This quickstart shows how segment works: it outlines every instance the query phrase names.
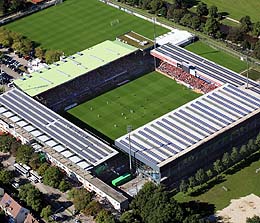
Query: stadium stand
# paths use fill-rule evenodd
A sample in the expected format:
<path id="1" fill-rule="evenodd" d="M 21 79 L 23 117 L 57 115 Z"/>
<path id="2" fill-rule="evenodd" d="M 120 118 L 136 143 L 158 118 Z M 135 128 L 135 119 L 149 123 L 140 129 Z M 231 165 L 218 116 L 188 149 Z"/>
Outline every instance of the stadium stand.
<path id="1" fill-rule="evenodd" d="M 31 77 L 24 80 L 15 81 L 15 85 L 20 89 L 55 111 L 60 111 L 94 97 L 115 87 L 122 82 L 136 78 L 144 73 L 153 70 L 153 58 L 148 54 L 144 54 L 136 48 L 119 41 L 105 41 L 105 42 L 66 58 L 64 58 L 59 62 L 49 66 L 51 68 L 46 68 L 42 71 L 36 72 Z M 93 59 L 95 63 L 93 65 Z"/>
<path id="2" fill-rule="evenodd" d="M 24 93 L 17 89 L 13 89 L 0 96 L 0 130 L 11 134 L 18 139 L 24 144 L 28 144 L 35 142 L 42 146 L 41 150 L 46 153 L 49 161 L 63 169 L 70 177 L 82 182 L 85 187 L 94 191 L 101 196 L 107 198 L 117 210 L 125 209 L 128 203 L 128 199 L 100 180 L 93 177 L 89 170 L 115 156 L 118 152 L 107 144 L 84 131 Z"/>
<path id="3" fill-rule="evenodd" d="M 135 158 L 143 163 L 157 173 L 157 178 L 153 179 L 160 183 L 166 179 L 172 181 L 205 165 L 216 158 L 219 154 L 235 145 L 240 140 L 245 140 L 259 131 L 260 125 L 260 99 L 241 90 L 230 84 L 224 84 L 224 85 L 212 91 L 145 125 L 133 131 L 130 135 L 131 153 Z M 115 140 L 115 145 L 125 152 L 129 154 L 129 134 L 127 134 Z M 240 138 L 243 134 L 243 139 Z"/>
<path id="4" fill-rule="evenodd" d="M 212 83 L 190 74 L 185 72 L 185 71 L 180 68 L 174 66 L 166 62 L 162 62 L 158 68 L 156 70 L 171 77 L 177 81 L 178 82 L 180 82 L 185 85 L 199 92 L 203 93 L 207 93 L 213 90 L 218 87 L 216 85 Z"/>
<path id="5" fill-rule="evenodd" d="M 151 54 L 161 60 L 169 63 L 177 67 L 181 67 L 183 63 L 189 64 L 195 68 L 196 74 L 197 76 L 208 80 L 216 84 L 223 84 L 228 83 L 232 84 L 237 87 L 241 86 L 245 86 L 247 82 L 247 78 L 226 68 L 199 56 L 193 53 L 178 46 L 168 43 L 166 44 L 161 46 L 151 51 Z M 260 94 L 260 87 L 259 83 L 249 79 L 248 82 L 250 91 L 255 93 Z"/>

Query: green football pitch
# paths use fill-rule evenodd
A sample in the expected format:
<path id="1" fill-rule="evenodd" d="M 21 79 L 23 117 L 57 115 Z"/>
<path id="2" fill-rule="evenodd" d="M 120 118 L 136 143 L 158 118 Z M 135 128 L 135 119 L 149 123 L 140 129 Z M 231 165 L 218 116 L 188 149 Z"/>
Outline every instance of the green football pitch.
<path id="1" fill-rule="evenodd" d="M 153 33 L 154 31 L 153 24 L 147 21 L 131 15 L 100 2 L 97 0 L 67 0 L 62 3 L 16 21 L 7 25 L 7 28 L 21 33 L 42 46 L 43 47 L 49 49 L 58 49 L 63 51 L 67 54 L 71 54 L 90 47 L 107 39 L 114 40 L 117 36 L 129 31 L 132 30 L 141 34 L 149 38 L 153 38 Z M 168 30 L 162 27 L 156 26 L 156 34 L 160 35 L 167 32 Z"/>
<path id="2" fill-rule="evenodd" d="M 134 129 L 135 129 L 190 101 L 200 96 L 200 95 L 183 86 L 178 84 L 173 80 L 157 72 L 152 72 L 115 89 L 82 104 L 68 111 L 72 115 L 99 131 L 113 140 L 125 134 L 127 125 L 132 125 Z"/>

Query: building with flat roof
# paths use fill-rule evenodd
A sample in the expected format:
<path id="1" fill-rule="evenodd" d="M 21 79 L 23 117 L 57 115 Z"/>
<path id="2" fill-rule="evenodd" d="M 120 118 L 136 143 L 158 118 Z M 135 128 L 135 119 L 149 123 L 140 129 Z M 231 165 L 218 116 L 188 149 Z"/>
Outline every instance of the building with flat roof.
<path id="1" fill-rule="evenodd" d="M 260 98 L 246 92 L 230 84 L 226 84 L 186 104 L 139 128 L 115 140 L 115 145 L 125 152 L 130 153 L 136 159 L 146 165 L 144 172 L 150 174 L 155 181 L 160 182 L 175 179 L 206 165 L 206 163 L 215 159 L 225 150 L 231 149 L 242 137 L 244 141 L 257 134 L 260 128 Z"/>
<path id="2" fill-rule="evenodd" d="M 120 193 L 92 175 L 89 170 L 118 154 L 118 152 L 110 146 L 99 139 L 84 131 L 79 128 L 37 101 L 18 89 L 13 89 L 0 96 L 0 131 L 10 133 L 24 144 L 28 144 L 36 142 L 43 147 L 40 149 L 45 153 L 48 159 L 54 164 L 62 169 L 72 178 L 79 181 L 89 190 L 94 191 L 100 196 L 108 199 L 116 210 L 126 209 L 128 205 L 128 199 Z"/>
<path id="3" fill-rule="evenodd" d="M 121 58 L 134 52 L 138 50 L 138 49 L 132 46 L 119 41 L 113 41 L 107 40 L 103 42 L 85 50 L 78 52 L 73 55 L 66 57 L 62 57 L 61 60 L 53 64 L 49 65 L 44 68 L 32 73 L 28 76 L 24 76 L 20 79 L 13 81 L 16 86 L 27 94 L 33 97 L 51 89 L 74 79 L 78 77 Z"/>

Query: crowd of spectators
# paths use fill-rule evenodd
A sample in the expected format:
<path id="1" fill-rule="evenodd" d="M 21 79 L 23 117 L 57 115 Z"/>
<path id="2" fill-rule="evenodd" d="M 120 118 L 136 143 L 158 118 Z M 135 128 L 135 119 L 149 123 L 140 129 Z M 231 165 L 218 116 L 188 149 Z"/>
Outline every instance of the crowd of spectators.
<path id="1" fill-rule="evenodd" d="M 168 63 L 164 62 L 163 61 L 157 69 L 163 73 L 173 78 L 177 81 L 182 83 L 187 86 L 202 93 L 208 93 L 218 87 L 214 84 L 201 79 L 191 74 L 189 74 L 184 71 L 180 68 L 174 66 Z"/>

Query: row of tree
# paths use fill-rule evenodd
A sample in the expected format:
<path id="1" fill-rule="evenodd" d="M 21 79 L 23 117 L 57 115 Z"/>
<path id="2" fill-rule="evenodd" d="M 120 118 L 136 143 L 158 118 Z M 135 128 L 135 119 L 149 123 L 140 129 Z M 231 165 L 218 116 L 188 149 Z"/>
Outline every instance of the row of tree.
<path id="1" fill-rule="evenodd" d="M 195 30 L 200 31 L 208 35 L 218 39 L 226 39 L 238 44 L 242 44 L 243 50 L 248 49 L 253 50 L 252 56 L 254 56 L 260 60 L 260 40 L 257 41 L 257 38 L 260 34 L 260 21 L 253 24 L 249 16 L 245 16 L 240 19 L 240 25 L 237 27 L 230 27 L 227 29 L 221 29 L 221 21 L 223 18 L 222 13 L 219 13 L 218 8 L 213 5 L 209 7 L 205 3 L 201 2 L 196 6 L 196 11 L 194 12 L 189 11 L 189 7 L 192 6 L 190 1 L 174 0 L 170 3 L 162 0 L 119 0 L 123 3 L 146 10 L 150 13 L 156 14 L 164 17 L 174 22 L 191 28 Z M 251 35 L 256 39 L 253 41 L 245 40 L 245 35 Z"/>
<path id="2" fill-rule="evenodd" d="M 94 193 L 90 192 L 83 188 L 77 189 L 78 188 L 74 188 L 68 192 L 68 198 L 72 200 L 76 210 L 77 210 L 87 215 L 93 216 L 96 222 L 99 223 L 115 223 L 115 219 L 114 218 L 109 212 L 104 209 L 103 208 L 100 203 L 93 199 L 94 197 Z"/>
<path id="3" fill-rule="evenodd" d="M 180 184 L 179 189 L 181 192 L 187 193 L 186 192 L 191 190 L 196 186 L 200 186 L 206 182 L 210 180 L 215 176 L 226 170 L 232 166 L 236 164 L 242 160 L 247 158 L 252 154 L 260 149 L 260 132 L 256 138 L 257 139 L 250 139 L 247 144 L 248 145 L 242 145 L 239 149 L 235 147 L 233 147 L 231 153 L 225 152 L 223 155 L 221 159 L 217 159 L 213 164 L 211 168 L 205 171 L 204 169 L 200 169 L 196 172 L 194 176 L 189 177 L 188 180 L 182 180 Z"/>
<path id="4" fill-rule="evenodd" d="M 29 38 L 25 37 L 19 33 L 9 30 L 5 29 L 4 27 L 0 27 L 0 44 L 4 47 L 9 47 L 13 49 L 16 53 L 23 55 L 27 55 L 34 56 L 40 59 L 45 61 L 46 63 L 50 64 L 54 62 L 59 60 L 60 56 L 63 55 L 63 52 L 59 50 L 46 50 L 36 46 L 35 42 L 31 41 Z"/>
<path id="5" fill-rule="evenodd" d="M 29 1 L 23 0 L 5 0 L 1 1 L 2 6 L 1 9 L 1 11 L 2 9 L 1 14 L 4 14 L 17 11 L 21 10 L 26 9 L 26 3 Z"/>
<path id="6" fill-rule="evenodd" d="M 55 166 L 51 166 L 47 163 L 46 162 L 42 164 L 41 164 L 39 168 L 37 170 L 38 174 L 43 177 L 43 182 L 44 184 L 58 189 L 63 192 L 65 192 L 70 189 L 71 189 L 72 186 L 70 182 L 64 178 L 64 174 L 61 172 L 59 168 Z"/>

